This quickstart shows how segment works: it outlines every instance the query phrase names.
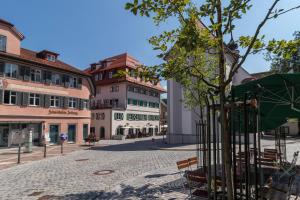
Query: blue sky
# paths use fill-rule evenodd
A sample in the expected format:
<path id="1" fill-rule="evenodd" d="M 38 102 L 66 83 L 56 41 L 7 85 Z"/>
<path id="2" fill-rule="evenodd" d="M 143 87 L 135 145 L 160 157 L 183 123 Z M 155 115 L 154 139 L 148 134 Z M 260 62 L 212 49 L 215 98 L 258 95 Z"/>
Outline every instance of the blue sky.
<path id="1" fill-rule="evenodd" d="M 60 58 L 64 61 L 82 69 L 86 68 L 90 64 L 106 57 L 126 52 L 135 57 L 143 63 L 147 65 L 157 64 L 161 61 L 155 57 L 156 53 L 147 42 L 149 37 L 163 30 L 167 30 L 177 25 L 176 20 L 169 21 L 161 27 L 157 27 L 152 23 L 151 19 L 138 17 L 133 15 L 124 9 L 124 5 L 128 0 L 22 0 L 1 0 L 1 12 L 0 17 L 13 23 L 27 37 L 22 43 L 23 47 L 38 51 L 46 49 L 60 53 Z M 300 30 L 300 10 L 296 10 L 281 17 L 274 21 L 269 21 L 267 25 L 263 28 L 263 33 L 267 35 L 267 39 L 277 38 L 278 39 L 291 39 L 293 31 Z M 243 20 L 238 22 L 239 28 L 235 33 L 236 36 L 243 35 L 252 35 L 255 28 L 266 12 L 267 7 L 273 1 L 269 0 L 253 0 L 254 5 L 252 9 Z M 270 65 L 264 60 L 262 55 L 257 55 L 249 58 L 244 66 L 250 73 L 268 70 Z M 281 0 L 280 8 L 288 8 L 296 5 L 299 0 Z"/>

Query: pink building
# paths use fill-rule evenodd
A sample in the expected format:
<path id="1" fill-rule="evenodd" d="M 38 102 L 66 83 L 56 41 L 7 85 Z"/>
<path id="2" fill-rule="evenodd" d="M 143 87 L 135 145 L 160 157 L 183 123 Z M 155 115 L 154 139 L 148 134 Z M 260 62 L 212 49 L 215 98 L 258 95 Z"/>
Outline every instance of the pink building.
<path id="1" fill-rule="evenodd" d="M 37 145 L 43 143 L 45 138 L 48 143 L 59 143 L 59 135 L 62 133 L 67 133 L 69 138 L 69 142 L 81 143 L 88 134 L 90 127 L 90 120 L 91 113 L 89 109 L 89 100 L 94 90 L 90 75 L 59 60 L 59 54 L 45 50 L 39 52 L 35 52 L 27 49 L 21 48 L 21 42 L 25 37 L 10 23 L 0 19 L 0 146 L 10 146 L 12 142 L 11 139 L 14 132 L 27 128 L 33 130 L 33 143 Z"/>

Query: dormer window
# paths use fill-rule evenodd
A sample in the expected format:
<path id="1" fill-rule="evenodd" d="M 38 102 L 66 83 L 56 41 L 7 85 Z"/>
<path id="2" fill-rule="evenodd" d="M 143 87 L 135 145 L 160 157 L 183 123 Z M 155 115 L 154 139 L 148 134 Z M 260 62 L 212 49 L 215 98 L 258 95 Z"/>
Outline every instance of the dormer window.
<path id="1" fill-rule="evenodd" d="M 6 52 L 6 49 L 7 37 L 3 35 L 0 35 L 0 51 Z"/>
<path id="2" fill-rule="evenodd" d="M 109 79 L 112 79 L 113 77 L 113 72 L 111 70 L 109 73 Z"/>
<path id="3" fill-rule="evenodd" d="M 49 54 L 47 54 L 46 59 L 51 62 L 55 62 L 56 60 L 56 56 Z"/>

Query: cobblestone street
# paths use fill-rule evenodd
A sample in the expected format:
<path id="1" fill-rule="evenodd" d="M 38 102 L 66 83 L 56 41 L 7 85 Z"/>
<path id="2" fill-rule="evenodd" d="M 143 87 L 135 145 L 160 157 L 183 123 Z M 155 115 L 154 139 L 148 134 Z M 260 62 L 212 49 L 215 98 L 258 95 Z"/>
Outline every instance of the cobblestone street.
<path id="1" fill-rule="evenodd" d="M 179 180 L 180 176 L 177 172 L 176 165 L 176 161 L 196 155 L 194 151 L 176 151 L 156 150 L 153 143 L 149 138 L 142 140 L 129 140 L 125 142 L 111 141 L 107 141 L 105 146 L 95 147 L 90 150 L 81 150 L 73 152 L 64 156 L 59 156 L 24 164 L 6 169 L 0 170 L 0 193 L 1 199 L 156 199 L 183 199 L 187 196 L 181 190 L 181 186 Z"/>
<path id="2" fill-rule="evenodd" d="M 176 161 L 195 156 L 194 145 L 188 145 L 184 146 L 178 145 L 173 146 L 163 144 L 160 138 L 156 138 L 155 143 L 150 138 L 146 139 L 119 141 L 101 141 L 101 143 L 91 149 L 80 149 L 62 156 L 58 156 L 31 162 L 16 166 L 6 169 L 0 170 L 0 199 L 28 199 L 49 200 L 64 199 L 151 199 L 185 199 L 187 196 L 186 192 L 182 190 L 180 179 L 176 165 Z M 299 140 L 288 140 L 288 159 L 290 160 L 293 152 L 299 149 Z M 262 146 L 267 147 L 271 147 L 275 143 L 271 140 L 265 140 Z"/>

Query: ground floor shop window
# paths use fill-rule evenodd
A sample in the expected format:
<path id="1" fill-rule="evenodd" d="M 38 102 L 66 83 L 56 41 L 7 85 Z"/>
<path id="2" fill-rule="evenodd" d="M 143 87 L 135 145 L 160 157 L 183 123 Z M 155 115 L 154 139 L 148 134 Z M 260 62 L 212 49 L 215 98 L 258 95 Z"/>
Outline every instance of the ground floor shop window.
<path id="1" fill-rule="evenodd" d="M 49 127 L 49 131 L 50 143 L 56 144 L 57 142 L 58 144 L 59 130 L 59 125 L 50 125 Z"/>
<path id="2" fill-rule="evenodd" d="M 76 140 L 76 125 L 74 124 L 69 124 L 68 127 L 68 142 L 75 142 Z"/>

